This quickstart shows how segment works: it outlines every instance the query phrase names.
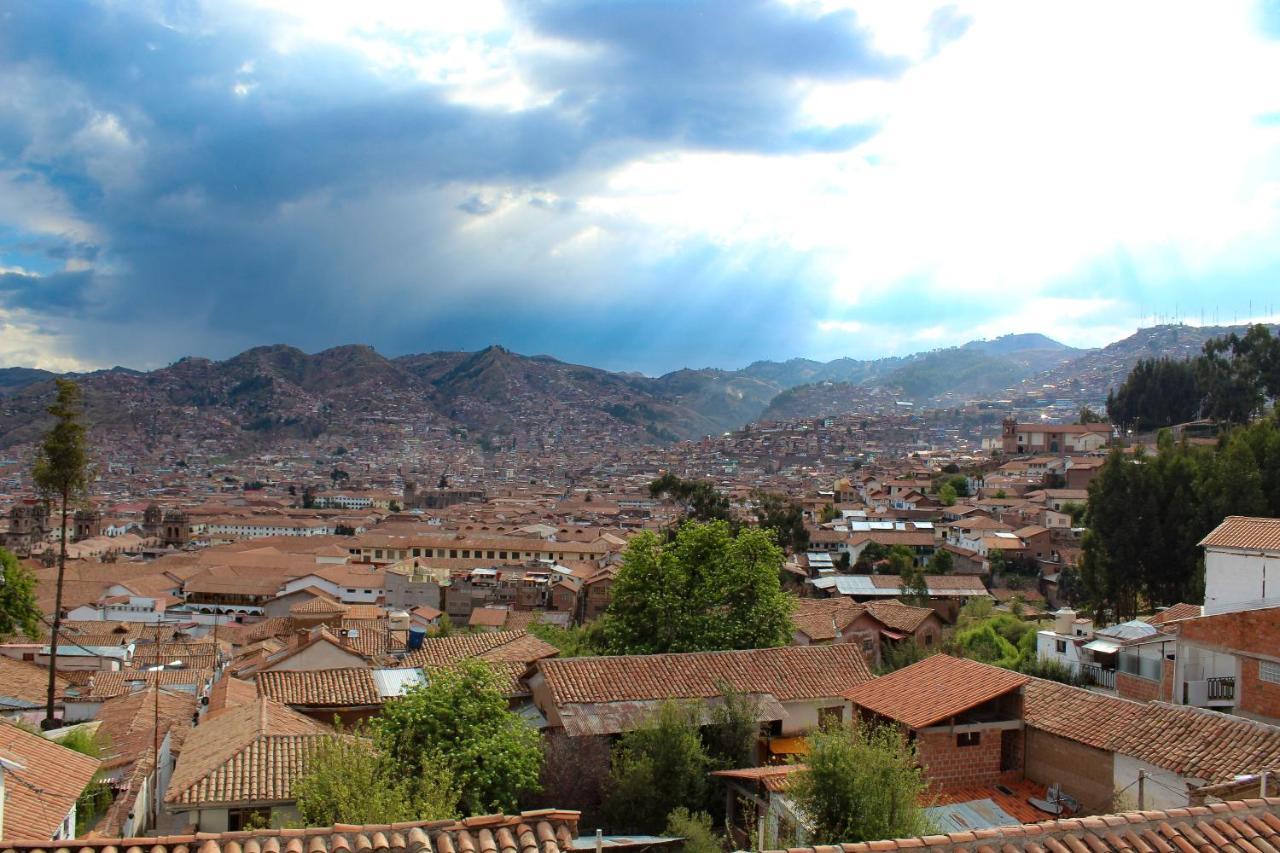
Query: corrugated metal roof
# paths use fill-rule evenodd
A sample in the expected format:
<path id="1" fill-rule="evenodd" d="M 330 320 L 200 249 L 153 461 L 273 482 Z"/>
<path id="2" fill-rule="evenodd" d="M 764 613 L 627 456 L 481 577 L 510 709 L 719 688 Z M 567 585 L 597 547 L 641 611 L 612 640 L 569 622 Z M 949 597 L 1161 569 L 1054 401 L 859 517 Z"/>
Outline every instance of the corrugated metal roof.
<path id="1" fill-rule="evenodd" d="M 421 670 L 414 668 L 401 668 L 399 669 L 375 669 L 371 670 L 372 677 L 380 696 L 385 699 L 403 696 L 409 688 L 418 684 L 423 684 L 426 680 Z"/>

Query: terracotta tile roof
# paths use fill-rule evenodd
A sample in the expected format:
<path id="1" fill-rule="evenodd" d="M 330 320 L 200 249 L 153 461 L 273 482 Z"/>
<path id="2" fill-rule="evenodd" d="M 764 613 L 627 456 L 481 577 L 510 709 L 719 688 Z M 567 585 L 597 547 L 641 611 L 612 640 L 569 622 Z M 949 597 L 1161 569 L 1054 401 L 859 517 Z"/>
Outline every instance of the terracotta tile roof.
<path id="1" fill-rule="evenodd" d="M 471 626 L 488 627 L 501 627 L 505 624 L 510 610 L 487 607 L 474 608 L 467 623 Z"/>
<path id="2" fill-rule="evenodd" d="M 1200 541 L 1199 545 L 1207 547 L 1280 551 L 1280 518 L 1264 518 L 1240 516 L 1228 516 L 1224 521 Z"/>
<path id="3" fill-rule="evenodd" d="M 791 616 L 794 630 L 817 642 L 833 640 L 841 631 L 866 610 L 864 606 L 857 604 L 844 597 L 827 599 L 800 598 L 796 602 L 796 607 Z"/>
<path id="4" fill-rule="evenodd" d="M 21 765 L 22 770 L 6 770 L 3 835 L 7 837 L 44 839 L 47 844 L 99 768 L 99 761 L 26 731 L 6 721 L 0 720 L 0 755 Z"/>
<path id="5" fill-rule="evenodd" d="M 267 829 L 236 832 L 138 838 L 85 837 L 64 848 L 83 853 L 116 853 L 131 850 L 144 850 L 148 853 L 325 853 L 384 853 L 390 849 L 402 853 L 568 853 L 578 832 L 579 812 L 545 809 L 511 816 L 497 815 L 440 821 L 423 821 L 370 825 L 347 825 L 302 829 Z M 46 838 L 24 836 L 0 842 L 0 853 L 46 853 L 54 848 Z"/>
<path id="6" fill-rule="evenodd" d="M 917 838 L 852 843 L 813 848 L 794 848 L 786 853 L 868 853 L 872 851 L 927 850 L 936 853 L 994 853 L 1091 851 L 1095 853 L 1134 853 L 1138 851 L 1269 851 L 1280 849 L 1280 798 L 1215 804 L 1210 806 L 1073 818 Z"/>
<path id="7" fill-rule="evenodd" d="M 703 698 L 720 696 L 723 683 L 739 692 L 771 695 L 780 702 L 839 696 L 852 685 L 870 680 L 871 675 L 859 649 L 848 643 L 823 646 L 799 646 L 751 650 L 539 660 L 537 664 L 557 705 L 641 701 L 674 698 Z"/>
<path id="8" fill-rule="evenodd" d="M 1186 777 L 1200 779 L 1207 783 L 1224 782 L 1239 774 L 1276 766 L 1280 761 L 1280 728 L 1210 710 L 1158 702 L 1144 704 L 1140 717 L 1113 738 L 1110 748 Z"/>
<path id="9" fill-rule="evenodd" d="M 161 690 L 158 696 L 153 688 L 111 698 L 104 702 L 94 718 L 100 722 L 97 732 L 106 745 L 102 759 L 104 768 L 108 769 L 131 764 L 145 753 L 149 756 L 153 747 L 157 709 L 161 738 L 174 726 L 190 726 L 196 709 L 196 698 L 192 693 Z"/>
<path id="10" fill-rule="evenodd" d="M 381 705 L 382 700 L 370 670 L 365 668 L 344 668 L 340 669 L 305 671 L 270 671 L 257 673 L 255 677 L 259 694 L 284 704 L 317 707 L 343 707 Z"/>
<path id="11" fill-rule="evenodd" d="M 111 671 L 94 671 L 88 691 L 82 691 L 82 695 L 90 699 L 97 700 L 120 696 L 156 683 L 164 687 L 203 685 L 209 683 L 213 677 L 213 669 L 167 669 L 162 671 L 145 671 L 133 670 Z"/>
<path id="12" fill-rule="evenodd" d="M 165 803 L 180 807 L 197 807 L 226 803 L 276 802 L 289 800 L 292 782 L 305 768 L 306 760 L 332 732 L 329 728 L 272 700 L 260 698 L 255 702 L 230 708 L 208 717 L 188 735 L 165 796 Z"/>
<path id="13" fill-rule="evenodd" d="M 1199 617 L 1203 614 L 1203 606 L 1184 603 L 1177 603 L 1147 618 L 1148 623 L 1154 625 L 1162 625 L 1177 620 Z"/>
<path id="14" fill-rule="evenodd" d="M 0 654 L 0 709 L 32 705 L 43 706 L 46 700 L 48 669 L 28 662 L 16 660 Z M 55 689 L 59 696 L 64 695 L 71 683 L 65 678 L 58 674 Z"/>
<path id="15" fill-rule="evenodd" d="M 328 616 L 345 614 L 348 610 L 348 606 L 326 595 L 317 595 L 305 601 L 292 605 L 289 609 L 290 616 Z"/>
<path id="16" fill-rule="evenodd" d="M 901 723 L 913 729 L 924 728 L 947 719 L 1019 688 L 1030 680 L 1024 675 L 966 659 L 937 654 L 917 663 L 844 691 L 843 696 L 862 708 Z"/>
<path id="17" fill-rule="evenodd" d="M 1122 753 L 1181 775 L 1211 783 L 1226 781 L 1236 775 L 1280 765 L 1280 727 L 1214 711 L 1160 702 L 1140 703 L 1050 681 L 1031 679 L 1024 691 L 1023 718 L 1029 726 L 1104 750 Z"/>
<path id="18" fill-rule="evenodd" d="M 463 659 L 473 657 L 495 662 L 517 662 L 526 663 L 558 654 L 558 649 L 542 640 L 523 631 L 507 631 L 484 634 L 465 634 L 425 639 L 421 648 L 407 654 L 400 664 L 404 666 L 448 665 Z"/>
<path id="19" fill-rule="evenodd" d="M 888 628 L 909 633 L 916 631 L 931 615 L 936 615 L 935 611 L 931 608 L 907 605 L 895 600 L 865 602 L 864 606 L 869 613 Z"/>
<path id="20" fill-rule="evenodd" d="M 208 708 L 206 720 L 211 719 L 215 714 L 224 710 L 257 701 L 259 696 L 255 682 L 250 681 L 224 674 L 214 685 L 210 691 Z"/>

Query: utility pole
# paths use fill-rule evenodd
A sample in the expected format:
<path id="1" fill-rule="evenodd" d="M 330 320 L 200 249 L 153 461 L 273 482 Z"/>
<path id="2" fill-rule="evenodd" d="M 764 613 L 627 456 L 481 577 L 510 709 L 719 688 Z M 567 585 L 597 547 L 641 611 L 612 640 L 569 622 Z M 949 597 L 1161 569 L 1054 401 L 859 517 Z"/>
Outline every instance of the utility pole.
<path id="1" fill-rule="evenodd" d="M 1138 788 L 1138 810 L 1141 811 L 1145 810 L 1145 791 L 1146 771 L 1141 768 L 1138 772 L 1137 784 Z"/>

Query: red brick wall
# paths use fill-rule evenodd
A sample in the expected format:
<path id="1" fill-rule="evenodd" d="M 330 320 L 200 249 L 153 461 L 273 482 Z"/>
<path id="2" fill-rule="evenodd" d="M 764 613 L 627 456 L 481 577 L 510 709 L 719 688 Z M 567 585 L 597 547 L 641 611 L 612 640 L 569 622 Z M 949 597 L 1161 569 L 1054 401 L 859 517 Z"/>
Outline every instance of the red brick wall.
<path id="1" fill-rule="evenodd" d="M 1157 682 L 1148 679 L 1122 672 L 1116 672 L 1116 692 L 1122 698 L 1138 701 L 1146 702 L 1158 699 L 1161 685 Z"/>
<path id="2" fill-rule="evenodd" d="M 994 785 L 1000 780 L 1001 734 L 999 730 L 981 731 L 980 744 L 962 748 L 956 745 L 957 735 L 949 732 L 924 733 L 917 736 L 917 748 L 920 761 L 925 769 L 925 776 L 933 789 L 942 790 L 963 787 Z"/>
<path id="3" fill-rule="evenodd" d="M 1114 754 L 1087 746 L 1078 742 L 1032 728 L 1026 728 L 1025 733 L 1025 778 L 1044 785 L 1060 784 L 1066 792 L 1079 800 L 1087 813 L 1103 813 L 1111 811 L 1113 792 Z"/>
<path id="4" fill-rule="evenodd" d="M 1191 642 L 1208 647 L 1232 651 L 1252 651 L 1259 654 L 1272 655 L 1280 648 L 1280 608 L 1273 607 L 1255 610 L 1221 614 L 1185 620 L 1179 623 L 1179 636 Z"/>
<path id="5" fill-rule="evenodd" d="M 1241 711 L 1280 720 L 1280 685 L 1261 680 L 1259 676 L 1259 661 L 1251 658 L 1240 658 L 1240 676 L 1238 688 L 1238 707 Z"/>

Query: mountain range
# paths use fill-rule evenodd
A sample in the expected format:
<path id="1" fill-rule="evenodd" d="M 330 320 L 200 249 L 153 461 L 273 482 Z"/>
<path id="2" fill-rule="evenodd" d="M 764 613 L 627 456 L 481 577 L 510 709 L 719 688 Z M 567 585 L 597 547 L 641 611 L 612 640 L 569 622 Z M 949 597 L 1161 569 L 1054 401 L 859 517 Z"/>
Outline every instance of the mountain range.
<path id="1" fill-rule="evenodd" d="M 85 394 L 88 419 L 97 429 L 150 433 L 194 430 L 259 442 L 281 437 L 312 438 L 360 423 L 414 421 L 473 432 L 486 441 L 518 436 L 542 442 L 549 430 L 560 437 L 580 430 L 619 435 L 626 441 L 657 443 L 732 430 L 761 417 L 814 417 L 813 400 L 823 398 L 828 407 L 873 391 L 928 406 L 1028 395 L 1065 395 L 1084 401 L 1099 401 L 1142 356 L 1193 354 L 1205 340 L 1230 329 L 1160 325 L 1098 350 L 1078 350 L 1039 334 L 1019 334 L 906 356 L 875 359 L 759 361 L 739 370 L 683 369 L 654 378 L 566 363 L 546 355 L 522 356 L 495 345 L 477 352 L 438 352 L 387 358 L 368 346 L 341 346 L 311 354 L 286 345 L 256 347 L 224 361 L 188 357 L 148 373 L 119 368 L 77 375 Z M 0 368 L 0 447 L 33 439 L 40 433 L 55 374 L 29 368 Z"/>

